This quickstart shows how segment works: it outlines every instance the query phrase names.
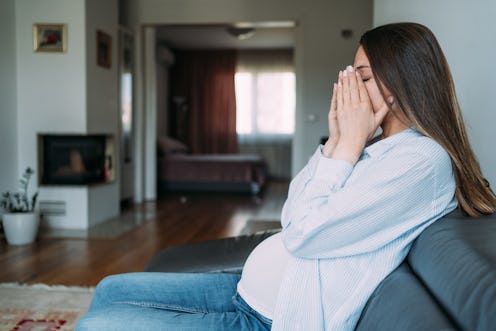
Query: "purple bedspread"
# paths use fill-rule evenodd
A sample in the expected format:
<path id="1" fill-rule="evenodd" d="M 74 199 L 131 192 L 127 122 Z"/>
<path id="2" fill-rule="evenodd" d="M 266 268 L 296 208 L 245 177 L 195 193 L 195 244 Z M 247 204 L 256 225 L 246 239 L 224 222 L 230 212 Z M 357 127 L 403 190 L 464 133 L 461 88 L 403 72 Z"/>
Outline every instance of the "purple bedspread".
<path id="1" fill-rule="evenodd" d="M 169 154 L 158 158 L 158 179 L 163 181 L 222 182 L 238 182 L 255 183 L 261 186 L 266 182 L 266 163 L 260 155 L 245 154 L 198 154 L 194 155 L 182 154 Z"/>

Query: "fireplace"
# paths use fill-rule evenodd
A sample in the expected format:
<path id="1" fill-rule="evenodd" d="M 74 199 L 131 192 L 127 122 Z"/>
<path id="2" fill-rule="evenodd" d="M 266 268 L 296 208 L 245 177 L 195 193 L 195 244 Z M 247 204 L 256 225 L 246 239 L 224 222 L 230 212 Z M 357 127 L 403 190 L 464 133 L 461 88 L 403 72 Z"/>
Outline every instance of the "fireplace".
<path id="1" fill-rule="evenodd" d="M 66 135 L 42 134 L 38 136 L 39 154 L 40 183 L 43 185 L 86 185 L 109 182 L 114 179 L 113 152 L 113 140 L 111 136 L 103 135 Z"/>

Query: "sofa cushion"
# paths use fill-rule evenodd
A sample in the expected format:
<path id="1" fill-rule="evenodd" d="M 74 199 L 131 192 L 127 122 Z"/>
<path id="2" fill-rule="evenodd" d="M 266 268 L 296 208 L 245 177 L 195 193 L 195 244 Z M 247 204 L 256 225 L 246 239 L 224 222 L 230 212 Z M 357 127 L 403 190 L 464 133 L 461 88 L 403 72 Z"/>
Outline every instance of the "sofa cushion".
<path id="1" fill-rule="evenodd" d="M 407 264 L 403 263 L 387 277 L 379 285 L 369 299 L 362 313 L 356 328 L 357 331 L 397 331 L 440 330 L 458 330 L 446 315 L 442 308 L 438 305 L 431 295 L 415 276 Z"/>
<path id="2" fill-rule="evenodd" d="M 280 230 L 275 229 L 261 232 L 254 234 L 207 241 L 176 246 L 164 249 L 155 254 L 145 269 L 145 271 L 162 272 L 215 272 L 240 273 L 248 256 L 257 245 L 266 238 Z"/>
<path id="3" fill-rule="evenodd" d="M 496 215 L 491 215 L 476 219 L 465 217 L 456 211 L 439 220 L 425 230 L 415 242 L 407 258 L 412 269 L 443 307 L 463 330 L 496 330 Z"/>

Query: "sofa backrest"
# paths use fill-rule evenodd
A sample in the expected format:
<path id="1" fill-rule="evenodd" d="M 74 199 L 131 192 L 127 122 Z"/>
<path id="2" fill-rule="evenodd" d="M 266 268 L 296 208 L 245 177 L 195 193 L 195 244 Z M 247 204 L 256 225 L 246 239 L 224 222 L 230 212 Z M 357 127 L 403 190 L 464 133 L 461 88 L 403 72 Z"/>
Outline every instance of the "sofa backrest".
<path id="1" fill-rule="evenodd" d="M 453 212 L 435 223 L 423 232 L 415 242 L 407 258 L 412 270 L 422 281 L 443 308 L 462 330 L 496 330 L 496 215 L 492 215 L 474 219 L 462 215 L 458 212 Z"/>
<path id="2" fill-rule="evenodd" d="M 453 322 L 432 296 L 426 289 L 419 279 L 413 274 L 408 264 L 405 262 L 380 283 L 368 301 L 362 313 L 356 328 L 357 331 L 413 331 L 424 330 L 428 331 L 441 330 L 459 330 Z"/>
<path id="3" fill-rule="evenodd" d="M 466 217 L 455 211 L 432 224 L 415 241 L 405 262 L 388 276 L 377 288 L 367 303 L 356 329 L 360 331 L 381 330 L 381 331 L 396 330 L 408 331 L 425 330 L 496 330 L 496 214 L 476 219 Z"/>

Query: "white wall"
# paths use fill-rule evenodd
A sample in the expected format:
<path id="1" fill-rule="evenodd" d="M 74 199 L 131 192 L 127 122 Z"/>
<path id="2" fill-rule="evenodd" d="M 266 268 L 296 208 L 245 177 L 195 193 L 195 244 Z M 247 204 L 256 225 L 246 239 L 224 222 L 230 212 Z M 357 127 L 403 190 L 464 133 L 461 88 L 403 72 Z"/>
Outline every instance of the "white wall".
<path id="1" fill-rule="evenodd" d="M 44 225 L 54 228 L 77 229 L 84 229 L 88 228 L 88 212 L 89 214 L 88 189 L 85 187 L 66 187 L 55 186 L 51 187 L 44 187 L 40 192 L 39 201 L 56 202 L 60 202 L 65 203 L 65 214 L 47 216 L 43 219 Z"/>
<path id="2" fill-rule="evenodd" d="M 86 95 L 87 107 L 86 111 L 87 121 L 87 133 L 104 134 L 110 134 L 114 136 L 114 141 L 119 141 L 119 124 L 120 116 L 118 102 L 119 98 L 118 63 L 118 0 L 86 0 L 86 72 L 87 76 Z M 120 194 L 119 179 L 112 183 L 103 185 L 89 186 L 89 193 L 88 206 L 89 226 L 94 225 L 119 214 L 119 206 Z M 111 68 L 106 68 L 97 65 L 96 52 L 96 36 L 97 30 L 101 30 L 111 36 Z M 115 159 L 111 162 L 114 167 L 120 164 L 119 147 L 115 149 Z M 115 176 L 120 179 L 119 167 Z"/>
<path id="3" fill-rule="evenodd" d="M 19 166 L 24 167 L 30 165 L 36 168 L 37 158 L 36 136 L 38 132 L 84 132 L 86 128 L 86 120 L 85 116 L 86 106 L 85 94 L 86 90 L 85 59 L 85 34 L 84 9 L 84 3 L 79 1 L 51 0 L 38 1 L 34 0 L 16 0 L 17 26 L 17 43 L 18 113 Z M 33 23 L 68 23 L 68 50 L 64 53 L 38 53 L 33 51 Z"/>
<path id="4" fill-rule="evenodd" d="M 84 1 L 48 0 L 16 0 L 17 78 L 17 92 L 18 162 L 20 169 L 30 165 L 37 170 L 37 133 L 84 133 L 86 129 L 86 105 L 85 38 Z M 65 201 L 67 205 L 67 214 L 62 217 L 57 217 L 47 220 L 51 226 L 79 228 L 88 222 L 86 214 L 81 212 L 80 208 L 87 209 L 87 187 L 66 187 L 64 188 L 44 188 L 40 190 L 39 200 L 58 201 Z M 68 27 L 68 47 L 66 53 L 37 53 L 33 51 L 33 27 L 34 23 L 66 23 Z M 78 208 L 71 208 L 74 204 Z"/>
<path id="5" fill-rule="evenodd" d="M 214 0 L 199 2 L 195 0 L 124 0 L 126 25 L 138 31 L 140 26 L 151 24 L 197 24 L 227 23 L 242 21 L 256 22 L 265 21 L 296 21 L 298 25 L 295 30 L 295 60 L 297 83 L 297 102 L 295 134 L 293 148 L 293 174 L 297 172 L 307 161 L 319 142 L 321 136 L 327 135 L 327 120 L 332 84 L 339 70 L 352 63 L 359 36 L 372 26 L 372 2 L 368 0 L 314 0 L 310 1 L 292 0 Z M 340 35 L 340 31 L 346 27 L 354 30 L 354 38 L 345 41 Z M 307 121 L 309 115 L 316 115 L 317 122 Z M 136 111 L 140 111 L 139 101 Z"/>
<path id="6" fill-rule="evenodd" d="M 86 87 L 87 91 L 86 97 L 87 103 L 87 127 L 88 133 L 99 133 L 118 134 L 119 107 L 118 100 L 118 89 L 119 85 L 118 78 L 118 25 L 117 0 L 86 0 L 86 63 L 87 83 Z M 98 29 L 111 36 L 111 67 L 107 68 L 97 65 L 96 52 L 96 35 Z"/>
<path id="7" fill-rule="evenodd" d="M 117 142 L 118 125 L 117 36 L 117 17 L 118 13 L 117 0 L 100 2 L 96 0 L 75 1 L 57 0 L 15 0 L 16 21 L 17 85 L 17 117 L 18 167 L 23 168 L 29 165 L 37 169 L 37 134 L 42 133 L 65 133 L 74 134 L 97 133 L 113 134 Z M 85 228 L 119 214 L 119 183 L 117 178 L 116 183 L 86 187 L 79 186 L 67 187 L 41 187 L 39 201 L 61 201 L 66 203 L 66 216 L 49 216 L 46 221 L 50 226 L 66 228 Z M 34 23 L 66 23 L 68 32 L 68 46 L 66 53 L 38 53 L 33 51 L 33 27 Z M 112 36 L 112 69 L 104 69 L 96 66 L 96 28 L 104 30 Z"/>
<path id="8" fill-rule="evenodd" d="M 406 0 L 374 0 L 374 25 L 400 21 L 414 21 L 428 26 L 434 33 L 438 39 L 444 51 L 451 68 L 455 83 L 457 93 L 467 126 L 472 146 L 478 158 L 485 176 L 491 182 L 494 191 L 496 187 L 496 155 L 494 147 L 494 128 L 496 121 L 496 104 L 494 97 L 496 90 L 496 67 L 494 63 L 496 56 L 496 2 L 492 0 L 467 1 L 461 0 L 418 0 L 414 1 Z"/>
<path id="9" fill-rule="evenodd" d="M 0 40 L 2 40 L 2 47 L 0 47 L 0 111 L 1 115 L 0 122 L 0 192 L 17 189 L 17 180 L 19 173 L 17 167 L 17 117 L 16 113 L 17 103 L 16 96 L 17 92 L 16 83 L 16 53 L 15 12 L 15 0 L 2 0 L 0 3 Z"/>

